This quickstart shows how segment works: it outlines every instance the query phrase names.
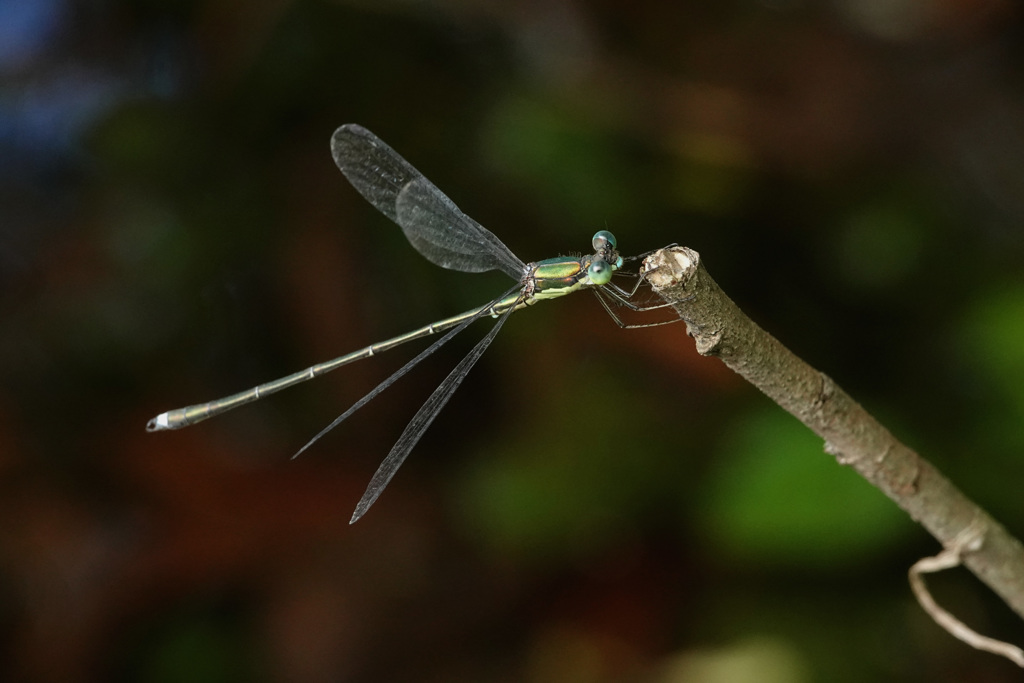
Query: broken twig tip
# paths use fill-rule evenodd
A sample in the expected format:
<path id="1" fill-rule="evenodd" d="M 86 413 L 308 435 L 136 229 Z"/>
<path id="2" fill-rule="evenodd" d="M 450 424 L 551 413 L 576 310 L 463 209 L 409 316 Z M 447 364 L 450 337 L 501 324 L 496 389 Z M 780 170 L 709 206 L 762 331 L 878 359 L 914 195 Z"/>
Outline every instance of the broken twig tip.
<path id="1" fill-rule="evenodd" d="M 643 269 L 643 275 L 653 286 L 662 288 L 671 286 L 683 281 L 695 268 L 699 255 L 694 251 L 685 247 L 670 247 L 664 249 L 660 249 L 644 260 Z"/>

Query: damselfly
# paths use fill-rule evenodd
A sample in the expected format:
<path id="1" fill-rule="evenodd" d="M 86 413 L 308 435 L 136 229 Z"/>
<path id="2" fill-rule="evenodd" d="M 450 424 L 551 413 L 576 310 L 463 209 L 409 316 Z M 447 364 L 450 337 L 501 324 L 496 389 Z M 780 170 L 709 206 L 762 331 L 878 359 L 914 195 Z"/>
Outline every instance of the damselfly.
<path id="1" fill-rule="evenodd" d="M 369 509 L 439 412 L 513 312 L 542 300 L 560 297 L 582 289 L 591 288 L 616 323 L 627 328 L 611 307 L 620 304 L 634 310 L 646 310 L 662 306 L 639 306 L 631 301 L 641 281 L 637 275 L 632 288 L 624 289 L 610 281 L 623 264 L 614 236 L 604 229 L 592 237 L 593 253 L 577 257 L 558 257 L 525 264 L 495 236 L 461 211 L 451 200 L 384 142 L 361 126 L 350 124 L 340 127 L 332 136 L 331 149 L 337 166 L 360 194 L 402 228 L 407 239 L 424 257 L 439 266 L 465 272 L 503 271 L 517 282 L 502 295 L 477 308 L 437 322 L 231 396 L 162 413 L 147 424 L 149 432 L 186 427 L 326 373 L 351 362 L 367 358 L 410 341 L 447 331 L 443 336 L 376 387 L 308 442 L 296 456 L 372 399 L 475 320 L 489 315 L 498 321 L 434 391 L 412 419 L 371 480 L 352 517 L 354 523 Z"/>

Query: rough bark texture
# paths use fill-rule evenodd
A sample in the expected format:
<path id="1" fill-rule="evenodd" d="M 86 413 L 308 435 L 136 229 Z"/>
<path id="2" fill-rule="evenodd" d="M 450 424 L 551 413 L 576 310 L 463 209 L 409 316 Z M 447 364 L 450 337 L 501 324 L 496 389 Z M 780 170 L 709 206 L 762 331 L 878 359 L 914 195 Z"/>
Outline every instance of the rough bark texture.
<path id="1" fill-rule="evenodd" d="M 695 251 L 678 246 L 656 252 L 644 262 L 645 275 L 656 291 L 673 306 L 685 322 L 700 354 L 717 357 L 825 440 L 825 451 L 835 456 L 840 464 L 849 465 L 893 500 L 947 547 L 970 525 L 981 530 L 981 544 L 962 556 L 964 565 L 1003 598 L 1014 611 L 1024 619 L 1024 545 L 962 493 L 932 465 L 897 439 L 827 376 L 808 365 L 745 316 L 709 276 Z"/>

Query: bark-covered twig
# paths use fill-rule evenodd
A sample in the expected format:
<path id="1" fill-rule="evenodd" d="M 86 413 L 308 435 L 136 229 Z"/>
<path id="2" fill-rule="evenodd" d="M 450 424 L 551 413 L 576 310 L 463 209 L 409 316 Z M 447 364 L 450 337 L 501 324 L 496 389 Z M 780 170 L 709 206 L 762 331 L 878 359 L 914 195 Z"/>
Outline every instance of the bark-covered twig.
<path id="1" fill-rule="evenodd" d="M 825 451 L 835 456 L 840 464 L 849 465 L 898 504 L 948 548 L 954 546 L 964 530 L 973 529 L 977 542 L 957 549 L 960 561 L 1002 598 L 1017 614 L 1024 618 L 1024 545 L 968 498 L 927 461 L 898 440 L 826 375 L 814 369 L 751 321 L 720 289 L 708 274 L 695 251 L 679 246 L 657 251 L 644 261 L 644 275 L 657 293 L 673 306 L 685 322 L 700 354 L 717 357 L 825 440 Z"/>

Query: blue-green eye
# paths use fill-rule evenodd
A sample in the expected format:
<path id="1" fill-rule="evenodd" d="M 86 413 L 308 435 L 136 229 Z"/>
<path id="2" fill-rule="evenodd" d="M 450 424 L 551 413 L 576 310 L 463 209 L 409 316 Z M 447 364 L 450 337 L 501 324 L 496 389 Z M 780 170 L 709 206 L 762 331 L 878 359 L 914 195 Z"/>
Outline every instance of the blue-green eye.
<path id="1" fill-rule="evenodd" d="M 603 230 L 596 233 L 595 234 L 592 241 L 593 247 L 595 251 L 600 251 L 609 245 L 614 250 L 617 246 L 617 240 L 611 232 L 606 230 Z"/>
<path id="2" fill-rule="evenodd" d="M 596 285 L 602 285 L 606 284 L 611 280 L 614 270 L 607 262 L 599 259 L 592 261 L 588 269 L 588 276 L 591 282 Z"/>

